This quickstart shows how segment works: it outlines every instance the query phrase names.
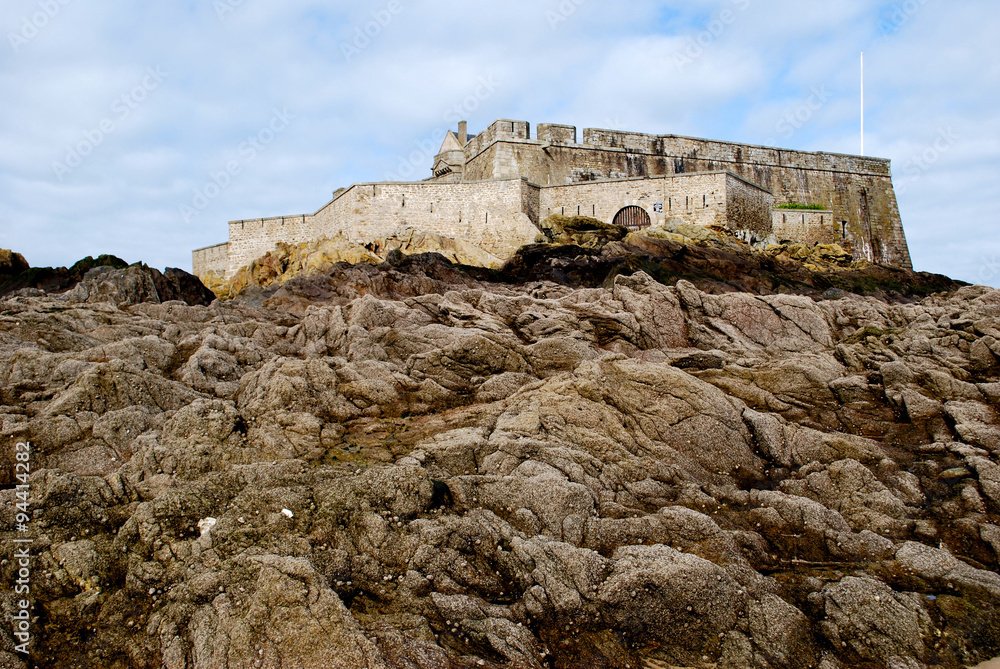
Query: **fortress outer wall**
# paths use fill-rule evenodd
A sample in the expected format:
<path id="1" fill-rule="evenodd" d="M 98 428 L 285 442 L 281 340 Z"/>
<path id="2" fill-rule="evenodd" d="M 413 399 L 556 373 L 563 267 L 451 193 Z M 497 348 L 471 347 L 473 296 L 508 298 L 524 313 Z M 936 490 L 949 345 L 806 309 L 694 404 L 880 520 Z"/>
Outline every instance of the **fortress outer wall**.
<path id="1" fill-rule="evenodd" d="M 844 243 L 853 243 L 852 251 L 873 261 L 893 266 L 912 267 L 892 185 L 889 160 L 828 153 L 811 153 L 685 137 L 589 129 L 584 130 L 582 143 L 576 143 L 576 130 L 571 126 L 539 125 L 536 139 L 530 139 L 530 126 L 522 121 L 498 120 L 466 145 L 465 179 L 477 180 L 523 176 L 543 187 L 600 180 L 719 171 L 730 172 L 773 193 L 775 205 L 794 203 L 822 205 L 845 228 Z"/>

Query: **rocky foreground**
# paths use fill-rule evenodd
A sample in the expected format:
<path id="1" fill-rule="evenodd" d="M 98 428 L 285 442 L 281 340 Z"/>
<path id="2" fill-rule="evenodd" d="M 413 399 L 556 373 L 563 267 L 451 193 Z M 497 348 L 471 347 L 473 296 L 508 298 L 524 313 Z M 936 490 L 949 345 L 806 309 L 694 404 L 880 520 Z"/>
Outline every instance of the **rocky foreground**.
<path id="1" fill-rule="evenodd" d="M 760 258 L 720 260 L 719 249 L 677 246 L 674 239 L 632 239 L 600 251 L 542 246 L 526 250 L 511 267 L 532 274 L 519 283 L 422 255 L 379 265 L 338 265 L 324 273 L 207 305 L 191 289 L 166 302 L 147 267 L 92 269 L 64 294 L 25 287 L 0 300 L 0 399 L 3 583 L 16 582 L 15 442 L 31 441 L 32 656 L 33 666 L 171 669 L 342 668 L 386 669 L 760 667 L 960 667 L 1000 654 L 1000 290 L 955 286 L 921 298 L 940 278 L 897 283 L 873 298 L 842 289 L 888 281 L 876 272 L 864 280 Z M 7 620 L 0 631 L 0 667 L 27 667 Z M 5 617 L 16 611 L 13 588 L 0 588 Z M 661 255 L 655 264 L 634 251 L 654 246 Z"/>

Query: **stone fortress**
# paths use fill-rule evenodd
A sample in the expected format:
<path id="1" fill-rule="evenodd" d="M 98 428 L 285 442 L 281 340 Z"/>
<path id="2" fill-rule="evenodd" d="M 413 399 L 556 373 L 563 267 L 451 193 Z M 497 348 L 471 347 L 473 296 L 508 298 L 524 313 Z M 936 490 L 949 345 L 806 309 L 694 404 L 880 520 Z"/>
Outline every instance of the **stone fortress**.
<path id="1" fill-rule="evenodd" d="M 855 255 L 879 264 L 912 268 L 891 179 L 890 162 L 885 159 L 818 152 L 804 152 L 669 135 L 585 129 L 581 141 L 574 126 L 540 124 L 533 138 L 527 121 L 497 120 L 478 135 L 468 135 L 466 122 L 447 135 L 427 180 L 416 182 L 359 183 L 336 191 L 332 199 L 315 213 L 229 222 L 229 242 L 193 251 L 193 273 L 200 277 L 230 278 L 242 267 L 272 250 L 278 242 L 297 243 L 338 236 L 359 244 L 386 238 L 407 229 L 433 233 L 467 242 L 503 261 L 522 245 L 536 242 L 541 221 L 551 214 L 584 215 L 637 230 L 671 221 L 727 227 L 748 242 L 789 240 L 808 244 L 837 243 Z M 784 209 L 782 205 L 819 205 L 822 209 Z"/>

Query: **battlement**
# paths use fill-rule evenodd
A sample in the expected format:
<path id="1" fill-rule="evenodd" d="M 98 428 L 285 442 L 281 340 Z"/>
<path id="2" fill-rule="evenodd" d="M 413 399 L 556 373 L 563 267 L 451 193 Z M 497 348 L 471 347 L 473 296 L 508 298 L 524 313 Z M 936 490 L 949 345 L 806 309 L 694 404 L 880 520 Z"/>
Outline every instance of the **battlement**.
<path id="1" fill-rule="evenodd" d="M 562 144 L 569 145 L 577 143 L 577 130 L 576 126 L 551 124 L 539 124 L 537 130 L 537 140 L 552 144 Z"/>
<path id="2" fill-rule="evenodd" d="M 529 122 L 504 119 L 494 121 L 488 128 L 478 134 L 465 145 L 465 152 L 467 157 L 477 155 L 490 146 L 500 141 L 513 141 L 530 140 L 530 126 Z"/>
<path id="3" fill-rule="evenodd" d="M 470 160 L 481 154 L 493 144 L 501 142 L 528 144 L 555 144 L 637 154 L 706 160 L 724 163 L 749 163 L 779 167 L 793 167 L 825 171 L 890 176 L 890 160 L 882 158 L 825 152 L 811 152 L 676 135 L 660 135 L 625 131 L 590 128 L 583 129 L 582 142 L 578 143 L 576 126 L 545 123 L 538 125 L 536 141 L 530 137 L 530 124 L 524 121 L 498 120 L 477 136 L 466 147 L 466 158 Z"/>

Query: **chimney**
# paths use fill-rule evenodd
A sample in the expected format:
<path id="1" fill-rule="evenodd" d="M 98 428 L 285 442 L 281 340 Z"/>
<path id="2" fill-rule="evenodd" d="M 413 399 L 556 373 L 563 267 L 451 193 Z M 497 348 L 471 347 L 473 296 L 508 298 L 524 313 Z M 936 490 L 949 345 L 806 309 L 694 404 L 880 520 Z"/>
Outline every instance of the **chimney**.
<path id="1" fill-rule="evenodd" d="M 458 140 L 460 144 L 464 147 L 467 142 L 467 121 L 460 121 L 458 127 Z"/>

